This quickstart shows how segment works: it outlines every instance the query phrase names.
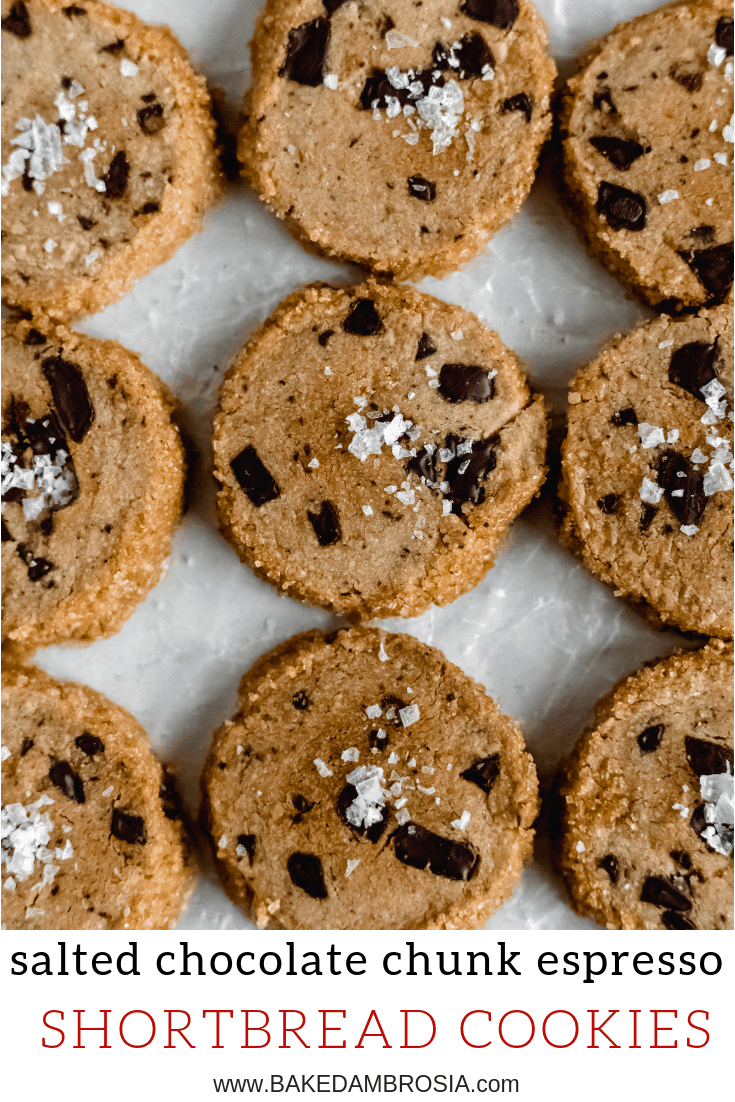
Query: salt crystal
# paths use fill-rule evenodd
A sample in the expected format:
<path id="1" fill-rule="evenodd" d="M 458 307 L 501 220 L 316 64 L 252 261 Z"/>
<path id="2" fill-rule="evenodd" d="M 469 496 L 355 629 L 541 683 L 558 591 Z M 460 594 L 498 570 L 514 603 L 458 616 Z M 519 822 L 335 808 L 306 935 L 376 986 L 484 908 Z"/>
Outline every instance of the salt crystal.
<path id="1" fill-rule="evenodd" d="M 359 761 L 360 752 L 357 747 L 351 747 L 342 752 L 341 757 L 343 761 L 348 761 L 355 762 Z"/>
<path id="2" fill-rule="evenodd" d="M 692 525 L 681 526 L 681 531 L 685 534 L 691 536 L 695 535 L 699 530 L 697 526 L 692 524 Z"/>
<path id="3" fill-rule="evenodd" d="M 639 424 L 638 429 L 642 448 L 647 449 L 665 442 L 665 436 L 662 428 L 645 422 Z"/>
<path id="4" fill-rule="evenodd" d="M 679 198 L 679 192 L 674 189 L 668 189 L 657 196 L 659 204 L 664 205 L 669 203 Z"/>
<path id="5" fill-rule="evenodd" d="M 313 764 L 317 767 L 317 770 L 321 777 L 325 778 L 333 775 L 333 773 L 322 759 L 318 758 L 313 760 Z"/>
<path id="6" fill-rule="evenodd" d="M 707 58 L 710 63 L 716 67 L 719 67 L 725 59 L 727 55 L 726 50 L 715 43 L 711 43 L 708 49 Z"/>
<path id="7" fill-rule="evenodd" d="M 360 863 L 360 859 L 349 859 L 347 862 L 347 866 L 345 874 L 345 878 L 349 877 L 354 870 Z"/>
<path id="8" fill-rule="evenodd" d="M 697 172 L 702 171 L 708 169 L 711 165 L 711 161 L 706 158 L 701 158 L 695 162 L 694 167 L 694 171 Z"/>
<path id="9" fill-rule="evenodd" d="M 337 90 L 339 81 L 338 74 L 326 74 L 324 77 L 323 82 L 325 86 L 332 90 Z"/>
<path id="10" fill-rule="evenodd" d="M 401 709 L 400 708 L 398 713 L 401 719 L 403 726 L 407 727 L 416 722 L 420 717 L 420 711 L 418 705 L 413 704 Z"/>
<path id="11" fill-rule="evenodd" d="M 455 828 L 461 830 L 465 830 L 470 821 L 471 815 L 468 811 L 464 810 L 463 811 L 460 818 L 451 822 L 451 825 Z"/>
<path id="12" fill-rule="evenodd" d="M 366 707 L 366 714 L 370 719 L 374 719 L 379 717 L 382 713 L 381 707 L 377 704 Z"/>
<path id="13" fill-rule="evenodd" d="M 578 841 L 576 845 L 576 852 L 581 853 L 585 851 L 585 846 L 583 842 L 579 841 Z"/>
<path id="14" fill-rule="evenodd" d="M 665 490 L 648 478 L 644 477 L 639 494 L 642 501 L 649 504 L 658 504 Z"/>
<path id="15" fill-rule="evenodd" d="M 139 70 L 137 65 L 129 59 L 123 59 L 120 64 L 120 71 L 123 76 L 130 77 L 135 76 Z"/>

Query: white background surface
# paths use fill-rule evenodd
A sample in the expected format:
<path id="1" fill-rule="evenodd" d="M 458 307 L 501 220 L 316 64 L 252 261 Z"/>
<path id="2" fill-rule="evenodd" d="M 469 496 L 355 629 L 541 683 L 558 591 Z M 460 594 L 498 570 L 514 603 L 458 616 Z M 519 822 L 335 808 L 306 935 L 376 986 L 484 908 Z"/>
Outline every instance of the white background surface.
<path id="1" fill-rule="evenodd" d="M 300 285 L 318 278 L 348 283 L 359 277 L 354 269 L 309 256 L 241 183 L 208 218 L 204 232 L 181 248 L 171 261 L 141 281 L 124 300 L 79 326 L 91 334 L 121 340 L 167 381 L 184 402 L 186 424 L 200 451 L 194 502 L 177 536 L 166 576 L 116 637 L 80 650 L 51 648 L 37 658 L 50 673 L 83 681 L 129 709 L 147 729 L 157 752 L 176 767 L 188 810 L 195 817 L 198 806 L 198 775 L 215 728 L 234 711 L 238 680 L 259 655 L 298 631 L 337 624 L 329 614 L 282 597 L 243 566 L 217 531 L 209 441 L 218 381 L 232 354 L 283 297 Z M 644 661 L 670 652 L 685 641 L 675 632 L 658 633 L 582 570 L 555 538 L 548 498 L 540 500 L 514 524 L 506 549 L 481 585 L 451 605 L 410 621 L 383 621 L 388 630 L 406 630 L 443 651 L 520 721 L 543 782 L 548 781 L 560 756 L 570 748 L 597 698 Z M 426 279 L 419 287 L 474 311 L 527 361 L 531 381 L 563 411 L 566 382 L 613 332 L 626 330 L 646 314 L 584 250 L 560 206 L 546 166 L 521 212 L 467 268 L 442 280 Z M 234 112 L 249 79 L 249 43 L 259 0 L 139 0 L 126 5 L 147 21 L 169 23 L 207 76 L 226 90 Z M 550 28 L 551 48 L 563 77 L 590 38 L 658 5 L 646 0 L 536 0 Z M 596 929 L 570 911 L 560 882 L 549 869 L 542 840 L 514 898 L 489 921 L 488 929 Z M 226 898 L 202 846 L 200 887 L 179 929 L 246 929 L 251 925 Z"/>

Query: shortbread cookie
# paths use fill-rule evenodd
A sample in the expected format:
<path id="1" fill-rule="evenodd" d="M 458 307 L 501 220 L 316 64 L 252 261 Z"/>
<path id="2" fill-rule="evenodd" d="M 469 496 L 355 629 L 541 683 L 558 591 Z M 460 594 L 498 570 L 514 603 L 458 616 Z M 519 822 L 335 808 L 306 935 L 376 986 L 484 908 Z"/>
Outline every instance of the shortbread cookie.
<path id="1" fill-rule="evenodd" d="M 134 355 L 115 342 L 98 340 L 36 321 L 35 326 L 24 321 L 3 329 L 2 424 L 2 495 L 3 635 L 26 648 L 67 641 L 84 643 L 116 633 L 160 577 L 182 503 L 184 455 L 177 429 L 171 421 L 173 403 L 163 384 Z"/>
<path id="2" fill-rule="evenodd" d="M 83 685 L 58 681 L 34 667 L 12 666 L 3 670 L 2 793 L 2 905 L 4 926 L 13 929 L 172 929 L 194 882 L 183 822 L 167 799 L 164 773 L 152 754 L 145 732 L 128 712 Z"/>
<path id="3" fill-rule="evenodd" d="M 214 443 L 221 526 L 243 560 L 284 592 L 353 618 L 421 614 L 431 603 L 446 604 L 478 583 L 492 564 L 499 541 L 510 522 L 537 493 L 543 481 L 546 430 L 543 400 L 531 396 L 514 355 L 470 313 L 413 290 L 371 282 L 350 290 L 315 285 L 286 299 L 237 357 L 223 385 Z"/>
<path id="4" fill-rule="evenodd" d="M 137 279 L 166 260 L 200 225 L 203 212 L 215 198 L 219 173 L 213 148 L 214 128 L 204 79 L 193 72 L 184 49 L 166 27 L 147 27 L 132 14 L 96 0 L 70 5 L 63 0 L 2 0 L 3 107 L 2 150 L 3 295 L 6 301 L 64 317 L 97 311 L 129 290 Z"/>
<path id="5" fill-rule="evenodd" d="M 647 602 L 661 620 L 688 630 L 728 638 L 733 633 L 732 572 L 733 481 L 732 477 L 733 329 L 731 310 L 726 305 L 676 322 L 664 316 L 613 340 L 607 349 L 575 378 L 569 394 L 568 435 L 563 446 L 560 491 L 564 511 L 562 539 L 597 577 L 616 587 L 616 594 Z"/>
<path id="6" fill-rule="evenodd" d="M 436 650 L 409 636 L 357 628 L 328 635 L 312 632 L 294 638 L 262 657 L 240 683 L 239 712 L 217 732 L 203 774 L 203 814 L 226 892 L 260 924 L 290 929 L 477 928 L 508 898 L 520 876 L 523 860 L 530 852 L 537 805 L 537 776 L 517 725 L 503 715 L 482 689 Z"/>
<path id="7" fill-rule="evenodd" d="M 625 679 L 598 704 L 594 730 L 581 737 L 565 769 L 560 791 L 563 832 L 559 857 L 575 910 L 615 929 L 732 929 L 733 920 L 733 789 L 732 646 L 715 642 L 698 652 L 673 656 Z"/>
<path id="8" fill-rule="evenodd" d="M 588 52 L 577 75 L 569 81 L 562 107 L 563 174 L 567 198 L 589 244 L 615 275 L 654 305 L 673 313 L 729 299 L 733 280 L 732 146 L 733 21 L 731 0 L 701 0 L 669 5 L 617 27 Z"/>
<path id="9" fill-rule="evenodd" d="M 549 97 L 556 69 L 546 52 L 546 28 L 529 0 L 432 0 L 422 5 L 403 0 L 267 0 L 251 45 L 253 78 L 238 150 L 246 175 L 273 212 L 308 245 L 402 279 L 452 271 L 480 251 L 491 236 L 516 213 L 532 185 L 540 149 L 550 130 Z"/>

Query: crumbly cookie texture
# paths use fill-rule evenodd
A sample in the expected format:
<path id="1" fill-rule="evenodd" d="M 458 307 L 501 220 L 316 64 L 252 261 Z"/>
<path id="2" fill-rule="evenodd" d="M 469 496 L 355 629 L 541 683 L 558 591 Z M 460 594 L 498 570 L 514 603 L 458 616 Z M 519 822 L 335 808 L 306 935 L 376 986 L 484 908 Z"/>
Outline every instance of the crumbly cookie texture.
<path id="1" fill-rule="evenodd" d="M 348 290 L 315 285 L 286 299 L 235 359 L 222 388 L 214 440 L 221 526 L 243 560 L 283 592 L 358 619 L 372 616 L 419 615 L 433 603 L 444 605 L 477 584 L 492 564 L 499 542 L 511 521 L 540 490 L 545 471 L 546 418 L 542 399 L 531 395 L 514 354 L 471 313 L 407 288 L 371 282 Z"/>
<path id="2" fill-rule="evenodd" d="M 559 126 L 563 143 L 563 176 L 565 196 L 588 244 L 617 277 L 653 305 L 673 313 L 731 299 L 733 274 L 732 145 L 733 23 L 731 0 L 701 0 L 668 5 L 617 27 L 589 50 L 563 96 Z"/>
<path id="3" fill-rule="evenodd" d="M 715 641 L 699 651 L 675 655 L 626 678 L 598 703 L 594 729 L 582 736 L 562 771 L 560 798 L 562 832 L 558 855 L 575 910 L 615 929 L 731 929 L 733 924 L 733 804 L 732 645 Z"/>
<path id="4" fill-rule="evenodd" d="M 124 295 L 138 278 L 165 261 L 200 226 L 204 210 L 215 200 L 219 186 L 219 170 L 213 146 L 215 130 L 204 78 L 193 72 L 186 53 L 167 27 L 148 27 L 132 14 L 96 0 L 70 5 L 63 0 L 2 0 L 3 105 L 2 152 L 3 298 L 6 302 L 64 318 L 94 312 Z"/>
<path id="5" fill-rule="evenodd" d="M 437 651 L 406 635 L 390 635 L 375 629 L 352 628 L 329 635 L 313 632 L 294 638 L 262 657 L 240 683 L 239 712 L 216 733 L 202 777 L 203 813 L 222 881 L 231 899 L 253 916 L 258 925 L 291 929 L 478 928 L 508 898 L 519 879 L 524 858 L 530 854 L 537 803 L 536 773 L 517 725 L 503 715 L 482 689 Z"/>
<path id="6" fill-rule="evenodd" d="M 152 754 L 145 732 L 129 713 L 84 685 L 58 681 L 36 668 L 11 664 L 3 667 L 2 684 L 2 904 L 5 929 L 172 929 L 193 886 L 194 876 L 184 824 L 170 797 L 168 779 Z"/>
<path id="7" fill-rule="evenodd" d="M 659 620 L 711 636 L 730 638 L 733 632 L 732 582 L 733 470 L 732 437 L 733 375 L 733 325 L 730 307 L 724 306 L 678 321 L 664 316 L 613 339 L 608 348 L 573 380 L 569 395 L 568 432 L 562 451 L 562 539 L 596 577 L 614 586 L 618 595 L 646 602 Z"/>
<path id="8" fill-rule="evenodd" d="M 445 274 L 469 260 L 519 208 L 533 183 L 539 152 L 550 131 L 550 93 L 556 70 L 546 51 L 546 28 L 529 0 L 435 0 L 425 5 L 403 0 L 267 0 L 251 45 L 253 82 L 245 104 L 238 151 L 246 175 L 273 212 L 307 245 L 401 279 Z"/>
<path id="9" fill-rule="evenodd" d="M 178 430 L 171 420 L 174 403 L 163 383 L 133 354 L 115 342 L 97 340 L 37 318 L 3 327 L 2 426 L 2 570 L 3 636 L 24 649 L 64 642 L 85 643 L 116 633 L 159 579 L 182 506 L 185 458 Z"/>

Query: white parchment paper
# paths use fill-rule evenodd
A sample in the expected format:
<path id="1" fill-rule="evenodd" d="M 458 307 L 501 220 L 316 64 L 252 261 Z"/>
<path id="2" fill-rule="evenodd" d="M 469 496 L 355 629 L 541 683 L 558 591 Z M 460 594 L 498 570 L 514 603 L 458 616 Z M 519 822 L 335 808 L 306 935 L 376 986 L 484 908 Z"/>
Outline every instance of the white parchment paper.
<path id="1" fill-rule="evenodd" d="M 185 404 L 185 423 L 200 452 L 194 503 L 177 535 L 166 575 L 117 636 L 84 649 L 52 648 L 38 654 L 38 662 L 51 673 L 87 683 L 130 710 L 146 728 L 157 752 L 176 767 L 188 811 L 197 816 L 199 773 L 215 728 L 234 711 L 238 680 L 259 655 L 300 630 L 337 624 L 331 615 L 282 597 L 243 566 L 217 530 L 210 456 L 211 420 L 220 379 L 231 355 L 283 297 L 302 284 L 319 278 L 347 282 L 359 277 L 355 270 L 307 255 L 242 184 L 208 217 L 204 232 L 181 248 L 172 260 L 141 281 L 124 300 L 79 325 L 87 333 L 120 340 L 165 379 Z M 548 784 L 558 760 L 573 744 L 597 698 L 644 661 L 673 651 L 685 641 L 675 632 L 658 633 L 585 572 L 556 541 L 548 499 L 541 499 L 515 523 L 504 551 L 482 584 L 450 606 L 409 621 L 384 621 L 387 630 L 404 630 L 437 647 L 482 685 L 521 724 L 541 777 Z M 563 412 L 567 381 L 613 332 L 627 330 L 646 314 L 585 251 L 561 208 L 548 168 L 543 168 L 521 212 L 467 268 L 440 281 L 425 279 L 420 288 L 474 311 L 526 360 L 532 382 Z M 249 43 L 259 0 L 138 0 L 125 5 L 149 22 L 169 24 L 208 77 L 225 89 L 234 114 L 249 80 Z M 590 39 L 657 5 L 648 0 L 535 0 L 549 27 L 552 49 L 562 77 Z M 536 855 L 513 898 L 488 922 L 488 930 L 595 928 L 571 912 L 540 835 Z M 200 846 L 201 880 L 180 929 L 246 929 L 251 923 L 225 898 L 204 846 Z"/>

